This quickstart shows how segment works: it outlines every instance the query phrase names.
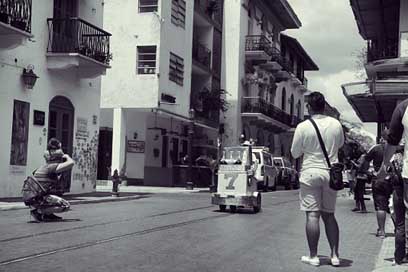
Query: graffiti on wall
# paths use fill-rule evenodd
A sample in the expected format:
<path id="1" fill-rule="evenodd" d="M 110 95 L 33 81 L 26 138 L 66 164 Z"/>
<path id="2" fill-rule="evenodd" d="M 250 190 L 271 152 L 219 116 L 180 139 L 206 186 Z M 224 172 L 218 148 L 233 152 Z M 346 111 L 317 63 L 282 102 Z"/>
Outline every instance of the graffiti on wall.
<path id="1" fill-rule="evenodd" d="M 73 148 L 73 152 L 72 157 L 75 161 L 75 170 L 73 176 L 74 180 L 79 180 L 83 182 L 81 187 L 84 187 L 84 181 L 91 181 L 93 188 L 97 187 L 96 186 L 97 170 L 97 163 L 98 141 L 98 132 L 99 131 L 95 130 L 93 135 L 90 135 L 87 130 L 87 124 L 86 119 L 81 118 L 80 122 L 78 123 L 79 127 L 79 134 L 77 128 L 76 138 L 76 143 Z"/>

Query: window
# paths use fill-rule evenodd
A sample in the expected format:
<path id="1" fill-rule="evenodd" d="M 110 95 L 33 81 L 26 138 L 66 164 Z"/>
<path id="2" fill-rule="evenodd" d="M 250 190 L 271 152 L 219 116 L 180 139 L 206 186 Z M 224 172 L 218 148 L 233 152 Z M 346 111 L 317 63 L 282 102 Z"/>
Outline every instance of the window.
<path id="1" fill-rule="evenodd" d="M 185 27 L 185 20 L 186 8 L 186 4 L 185 0 L 172 0 L 171 20 L 171 22 L 178 26 Z"/>
<path id="2" fill-rule="evenodd" d="M 139 0 L 139 13 L 152 12 L 157 12 L 158 10 L 158 0 Z"/>
<path id="3" fill-rule="evenodd" d="M 170 53 L 170 57 L 169 74 L 169 79 L 174 82 L 182 86 L 183 86 L 184 72 L 184 60 L 180 57 L 172 53 Z"/>
<path id="4" fill-rule="evenodd" d="M 29 124 L 30 104 L 24 101 L 14 100 L 13 116 L 12 131 L 11 144 L 10 161 L 10 165 L 18 165 L 22 166 L 27 165 L 28 136 L 29 130 Z"/>
<path id="5" fill-rule="evenodd" d="M 137 74 L 155 74 L 156 70 L 156 46 L 138 46 L 137 49 Z"/>

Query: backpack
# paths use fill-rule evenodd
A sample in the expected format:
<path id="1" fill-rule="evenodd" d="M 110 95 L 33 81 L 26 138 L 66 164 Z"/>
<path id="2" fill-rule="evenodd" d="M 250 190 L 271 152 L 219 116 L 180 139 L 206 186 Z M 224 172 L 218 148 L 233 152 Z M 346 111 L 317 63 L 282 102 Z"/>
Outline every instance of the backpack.
<path id="1" fill-rule="evenodd" d="M 28 176 L 24 181 L 22 189 L 22 197 L 23 201 L 27 207 L 28 206 L 31 205 L 37 201 L 37 199 L 45 195 L 46 191 L 40 183 L 32 176 Z"/>

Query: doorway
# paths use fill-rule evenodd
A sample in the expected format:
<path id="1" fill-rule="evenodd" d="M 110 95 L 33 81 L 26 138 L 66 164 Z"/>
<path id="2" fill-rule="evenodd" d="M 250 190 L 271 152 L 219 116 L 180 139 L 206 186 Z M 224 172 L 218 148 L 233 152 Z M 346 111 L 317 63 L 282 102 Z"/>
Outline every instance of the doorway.
<path id="1" fill-rule="evenodd" d="M 112 145 L 113 133 L 112 128 L 101 128 L 99 132 L 98 158 L 98 164 L 97 179 L 100 180 L 108 180 L 110 175 L 112 155 Z"/>
<path id="2" fill-rule="evenodd" d="M 62 146 L 62 150 L 68 155 L 72 156 L 73 146 L 73 135 L 74 115 L 75 111 L 73 106 L 71 102 L 68 98 L 61 96 L 56 96 L 50 101 L 49 108 L 48 135 L 48 140 L 54 137 L 61 141 Z M 71 183 L 71 171 L 67 171 L 67 172 L 63 174 L 63 181 L 59 188 L 64 192 L 69 192 Z"/>

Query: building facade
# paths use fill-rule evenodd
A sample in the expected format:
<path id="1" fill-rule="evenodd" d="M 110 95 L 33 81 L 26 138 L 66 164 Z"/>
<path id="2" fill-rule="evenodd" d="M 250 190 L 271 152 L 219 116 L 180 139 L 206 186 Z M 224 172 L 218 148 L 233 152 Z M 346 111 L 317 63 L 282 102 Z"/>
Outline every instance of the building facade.
<path id="1" fill-rule="evenodd" d="M 180 0 L 167 1 L 159 0 L 117 1 L 105 0 L 105 20 L 104 25 L 113 35 L 111 42 L 111 50 L 115 56 L 112 69 L 108 71 L 102 82 L 100 141 L 98 172 L 98 179 L 107 180 L 111 172 L 116 169 L 126 174 L 128 184 L 136 184 L 170 186 L 180 185 L 181 179 L 175 177 L 175 171 L 182 163 L 182 158 L 191 153 L 194 159 L 203 153 L 217 157 L 217 141 L 219 129 L 219 99 L 221 92 L 221 61 L 223 1 L 201 0 L 190 1 Z"/>
<path id="2" fill-rule="evenodd" d="M 307 80 L 303 72 L 309 70 L 318 70 L 318 68 L 297 40 L 287 35 L 282 34 L 283 30 L 300 28 L 301 23 L 286 0 L 272 1 L 263 1 L 259 0 L 247 1 L 226 1 L 224 16 L 224 47 L 223 57 L 225 62 L 223 74 L 222 86 L 228 93 L 227 97 L 230 107 L 224 116 L 225 133 L 222 138 L 222 142 L 226 145 L 237 144 L 242 133 L 247 139 L 252 138 L 256 145 L 268 146 L 274 155 L 290 158 L 290 150 L 294 129 L 299 121 L 303 119 L 304 105 L 304 94 L 307 89 Z"/>
<path id="3" fill-rule="evenodd" d="M 361 37 L 368 42 L 365 51 L 364 67 L 366 71 L 367 77 L 366 81 L 349 83 L 342 85 L 343 93 L 359 117 L 363 122 L 377 122 L 377 142 L 381 136 L 381 132 L 390 120 L 393 111 L 397 104 L 408 97 L 408 72 L 406 68 L 406 64 L 408 57 L 408 2 L 401 0 L 378 1 L 358 0 L 351 0 L 350 3 Z"/>
<path id="4" fill-rule="evenodd" d="M 111 35 L 102 29 L 103 13 L 103 1 L 71 0 L 50 0 L 42 1 L 20 0 L 16 1 L 6 0 L 0 2 L 0 81 L 2 85 L 0 89 L 0 109 L 2 117 L 0 123 L 3 130 L 0 140 L 0 173 L 2 177 L 0 181 L 0 197 L 20 196 L 23 180 L 45 162 L 43 156 L 49 138 L 56 137 L 61 140 L 64 152 L 72 156 L 76 163 L 72 171 L 66 174 L 60 191 L 73 193 L 93 191 L 96 183 L 97 150 L 98 144 L 100 91 L 101 77 L 109 67 L 109 61 L 112 57 L 109 50 L 109 39 Z"/>

